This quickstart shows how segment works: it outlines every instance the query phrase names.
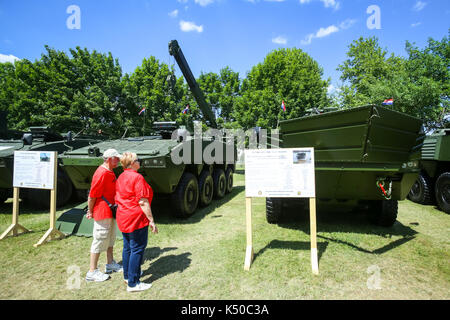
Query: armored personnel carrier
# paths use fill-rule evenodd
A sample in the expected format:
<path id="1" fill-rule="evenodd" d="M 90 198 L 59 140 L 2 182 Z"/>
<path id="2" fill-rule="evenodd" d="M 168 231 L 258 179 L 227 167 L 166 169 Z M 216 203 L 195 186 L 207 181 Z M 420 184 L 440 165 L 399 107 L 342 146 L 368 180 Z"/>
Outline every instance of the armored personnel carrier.
<path id="1" fill-rule="evenodd" d="M 47 127 L 30 127 L 28 132 L 23 132 L 7 130 L 6 125 L 6 112 L 1 115 L 5 119 L 2 123 L 2 127 L 0 139 L 0 204 L 12 196 L 13 175 L 14 161 L 14 151 L 56 151 L 60 154 L 66 151 L 86 146 L 92 143 L 97 143 L 101 139 L 96 139 L 84 137 L 75 137 L 69 132 L 66 136 L 56 133 L 51 129 Z M 72 196 L 73 186 L 70 180 L 60 166 L 58 166 L 57 195 L 57 206 L 60 207 L 66 204 Z M 50 194 L 48 190 L 32 189 L 23 188 L 20 193 L 21 198 L 33 206 L 38 207 L 48 207 L 50 202 Z"/>
<path id="2" fill-rule="evenodd" d="M 225 194 L 231 192 L 233 187 L 233 174 L 235 166 L 236 154 L 235 145 L 229 146 L 226 142 L 204 137 L 192 137 L 188 131 L 174 122 L 153 122 L 154 135 L 132 138 L 126 138 L 99 143 L 95 145 L 65 152 L 60 158 L 66 172 L 76 189 L 86 193 L 90 187 L 92 176 L 99 165 L 103 162 L 102 155 L 104 151 L 110 148 L 116 149 L 119 153 L 128 152 L 135 152 L 141 160 L 141 167 L 140 172 L 151 186 L 157 197 L 163 197 L 168 198 L 172 214 L 178 217 L 185 218 L 191 216 L 199 206 L 204 207 L 209 205 L 214 198 L 218 199 L 223 198 Z M 169 45 L 169 53 L 174 56 L 186 79 L 193 95 L 202 111 L 206 121 L 209 126 L 216 128 L 215 116 L 207 103 L 191 71 L 177 42 L 172 40 Z M 195 157 L 196 152 L 203 154 L 206 148 L 214 149 L 218 153 L 222 153 L 225 157 L 209 162 Z M 174 154 L 178 154 L 183 157 L 181 162 L 174 160 Z M 117 176 L 121 173 L 122 169 L 120 166 L 114 170 Z"/>
<path id="3" fill-rule="evenodd" d="M 450 129 L 440 129 L 430 135 L 426 136 L 422 147 L 422 151 L 420 163 L 421 170 L 418 178 L 409 192 L 408 197 L 411 201 L 422 204 L 432 204 L 437 203 L 439 209 L 450 214 Z"/>
<path id="4" fill-rule="evenodd" d="M 285 148 L 306 147 L 315 147 L 315 157 L 316 198 L 327 201 L 331 200 L 338 201 L 356 200 L 368 208 L 375 223 L 384 226 L 392 226 L 396 220 L 399 200 L 404 200 L 419 173 L 420 148 L 423 141 L 422 120 L 379 106 L 369 105 L 361 107 L 309 116 L 280 122 L 280 132 L 281 146 Z M 303 199 L 273 198 L 266 198 L 266 216 L 269 223 L 277 223 L 286 207 L 304 205 Z"/>

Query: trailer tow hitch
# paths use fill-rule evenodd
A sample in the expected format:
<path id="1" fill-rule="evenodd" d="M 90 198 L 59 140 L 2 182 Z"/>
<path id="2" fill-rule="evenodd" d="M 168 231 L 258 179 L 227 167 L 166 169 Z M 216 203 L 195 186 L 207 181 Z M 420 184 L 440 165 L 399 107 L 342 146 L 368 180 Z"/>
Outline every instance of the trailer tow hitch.
<path id="1" fill-rule="evenodd" d="M 389 200 L 391 199 L 392 187 L 392 181 L 387 179 L 388 178 L 378 178 L 376 182 L 377 187 L 381 189 L 383 197 L 387 200 Z M 385 182 L 389 182 L 389 187 L 387 191 L 386 192 L 385 186 Z"/>

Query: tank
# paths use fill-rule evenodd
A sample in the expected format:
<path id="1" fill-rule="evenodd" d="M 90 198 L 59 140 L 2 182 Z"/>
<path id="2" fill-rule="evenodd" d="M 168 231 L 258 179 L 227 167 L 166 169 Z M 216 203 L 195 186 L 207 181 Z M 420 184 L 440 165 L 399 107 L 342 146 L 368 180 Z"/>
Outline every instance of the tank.
<path id="1" fill-rule="evenodd" d="M 309 116 L 280 122 L 280 130 L 281 146 L 286 148 L 305 147 L 315 147 L 315 157 L 316 199 L 323 201 L 353 201 L 368 208 L 375 224 L 385 226 L 392 226 L 396 220 L 399 200 L 404 200 L 408 194 L 419 173 L 420 148 L 424 138 L 421 120 L 380 106 L 369 105 L 350 109 Z M 295 199 L 266 198 L 266 210 L 267 222 L 277 223 L 286 207 L 303 205 L 306 201 Z"/>
<path id="2" fill-rule="evenodd" d="M 59 154 L 72 149 L 83 147 L 92 143 L 96 143 L 101 140 L 92 137 L 82 136 L 75 137 L 69 132 L 65 135 L 58 134 L 48 127 L 30 127 L 28 132 L 13 131 L 5 129 L 6 121 L 1 125 L 4 127 L 0 139 L 0 203 L 2 203 L 12 196 L 13 175 L 14 161 L 14 151 L 57 151 Z M 21 198 L 31 205 L 40 208 L 45 207 L 49 207 L 50 199 L 50 194 L 48 190 L 32 189 L 22 188 L 20 194 Z M 58 168 L 57 195 L 57 206 L 60 207 L 66 204 L 72 196 L 73 185 L 59 164 Z M 3 114 L 5 119 L 7 115 Z"/>
<path id="3" fill-rule="evenodd" d="M 437 204 L 438 208 L 450 215 L 450 129 L 438 129 L 432 134 L 426 136 L 421 150 L 420 167 L 420 174 L 410 191 L 407 197 L 412 201 L 421 204 L 428 205 Z"/>
<path id="4" fill-rule="evenodd" d="M 86 194 L 90 188 L 92 176 L 99 165 L 103 162 L 102 155 L 104 151 L 110 148 L 116 149 L 119 153 L 128 152 L 135 152 L 141 160 L 141 168 L 139 172 L 151 186 L 157 198 L 164 198 L 170 205 L 172 214 L 177 217 L 186 218 L 194 214 L 198 207 L 207 207 L 214 199 L 220 199 L 233 190 L 233 175 L 237 153 L 234 144 L 227 144 L 225 140 L 217 140 L 205 137 L 192 137 L 185 127 L 178 126 L 175 122 L 155 122 L 152 127 L 155 134 L 148 136 L 120 139 L 102 142 L 94 145 L 66 152 L 60 156 L 64 169 L 77 190 Z M 211 108 L 207 103 L 191 71 L 176 40 L 169 42 L 169 53 L 174 56 L 186 79 L 193 95 L 201 109 L 206 123 L 216 129 L 216 121 Z M 196 148 L 200 148 L 202 153 L 209 147 L 216 151 L 221 148 L 225 158 L 218 161 L 207 162 L 203 157 L 199 160 L 194 157 Z M 181 163 L 174 160 L 172 154 L 178 151 L 183 148 L 179 155 L 184 157 Z M 116 177 L 123 171 L 120 165 L 115 169 Z M 185 155 L 186 150 L 190 150 L 191 156 Z M 225 159 L 231 159 L 228 163 Z"/>

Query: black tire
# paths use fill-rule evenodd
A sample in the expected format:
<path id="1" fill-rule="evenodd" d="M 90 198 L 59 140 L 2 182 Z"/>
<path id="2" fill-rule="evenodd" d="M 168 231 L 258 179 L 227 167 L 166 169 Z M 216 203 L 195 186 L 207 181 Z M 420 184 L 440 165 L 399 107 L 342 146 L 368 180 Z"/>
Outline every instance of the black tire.
<path id="1" fill-rule="evenodd" d="M 194 175 L 186 171 L 181 178 L 179 183 L 175 191 L 172 195 L 172 205 L 173 213 L 176 217 L 183 218 L 188 218 L 196 211 L 198 203 L 199 197 L 199 191 L 197 179 Z"/>
<path id="2" fill-rule="evenodd" d="M 224 197 L 226 189 L 226 177 L 224 171 L 220 168 L 216 168 L 213 173 L 214 193 L 214 198 L 217 199 L 221 199 Z"/>
<path id="3" fill-rule="evenodd" d="M 203 170 L 199 178 L 199 206 L 204 207 L 208 206 L 212 201 L 214 192 L 214 186 L 213 179 L 209 171 L 207 170 Z"/>
<path id="4" fill-rule="evenodd" d="M 436 201 L 439 208 L 439 209 L 448 214 L 450 214 L 450 172 L 445 172 L 440 175 L 436 181 L 435 187 L 435 191 Z"/>
<path id="5" fill-rule="evenodd" d="M 65 206 L 72 197 L 73 187 L 72 183 L 66 174 L 62 169 L 58 168 L 57 187 L 57 193 L 56 206 L 59 207 Z M 50 208 L 50 191 L 42 189 L 25 189 L 24 196 L 24 200 L 31 206 L 37 208 Z"/>
<path id="6" fill-rule="evenodd" d="M 390 227 L 394 224 L 397 219 L 398 209 L 398 200 L 378 200 L 374 201 L 369 201 L 369 212 L 371 216 L 372 223 L 381 226 L 386 227 Z"/>
<path id="7" fill-rule="evenodd" d="M 281 198 L 266 198 L 266 218 L 267 222 L 271 224 L 275 224 L 279 222 L 282 216 L 283 212 L 283 203 Z"/>
<path id="8" fill-rule="evenodd" d="M 416 203 L 427 205 L 433 203 L 433 192 L 432 188 L 433 186 L 433 182 L 431 178 L 425 173 L 421 172 L 416 181 L 412 187 L 408 195 L 408 199 Z"/>
<path id="9" fill-rule="evenodd" d="M 231 193 L 233 189 L 233 170 L 230 166 L 226 171 L 225 175 L 226 179 L 226 188 L 225 192 L 227 193 Z"/>

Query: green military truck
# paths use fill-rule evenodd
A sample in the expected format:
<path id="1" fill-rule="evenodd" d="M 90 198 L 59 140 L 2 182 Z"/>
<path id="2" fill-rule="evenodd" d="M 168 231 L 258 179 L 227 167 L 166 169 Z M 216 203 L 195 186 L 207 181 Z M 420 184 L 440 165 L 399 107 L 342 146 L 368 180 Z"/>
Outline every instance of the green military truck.
<path id="1" fill-rule="evenodd" d="M 440 129 L 425 138 L 422 148 L 422 154 L 420 164 L 421 171 L 418 178 L 409 192 L 408 197 L 411 201 L 422 204 L 432 204 L 436 203 L 440 210 L 450 214 L 450 129 Z"/>

